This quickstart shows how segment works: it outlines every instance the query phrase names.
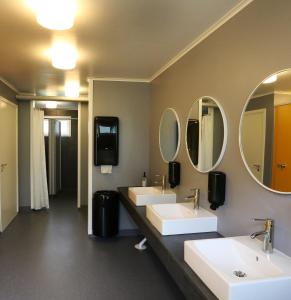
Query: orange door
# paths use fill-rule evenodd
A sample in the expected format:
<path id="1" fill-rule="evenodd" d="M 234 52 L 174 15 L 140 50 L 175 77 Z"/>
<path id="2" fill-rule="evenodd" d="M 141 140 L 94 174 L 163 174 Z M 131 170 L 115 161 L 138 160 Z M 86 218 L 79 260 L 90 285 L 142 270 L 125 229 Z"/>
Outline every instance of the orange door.
<path id="1" fill-rule="evenodd" d="M 274 123 L 274 136 L 273 159 L 272 188 L 280 191 L 287 192 L 291 192 L 291 105 L 289 104 L 275 107 L 274 115 L 275 119 Z"/>

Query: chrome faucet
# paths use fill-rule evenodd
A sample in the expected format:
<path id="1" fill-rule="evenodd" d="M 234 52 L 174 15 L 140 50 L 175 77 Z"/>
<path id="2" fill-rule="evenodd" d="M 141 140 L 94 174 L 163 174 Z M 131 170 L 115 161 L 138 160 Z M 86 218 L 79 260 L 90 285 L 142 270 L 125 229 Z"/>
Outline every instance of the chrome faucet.
<path id="1" fill-rule="evenodd" d="M 273 251 L 273 229 L 274 221 L 271 219 L 270 218 L 262 219 L 255 218 L 254 221 L 261 221 L 265 222 L 264 225 L 265 226 L 264 230 L 252 233 L 250 236 L 253 239 L 257 237 L 262 235 L 264 236 L 263 245 L 263 251 L 267 253 L 272 253 Z"/>
<path id="2" fill-rule="evenodd" d="M 190 190 L 193 191 L 193 195 L 188 196 L 183 199 L 188 200 L 194 201 L 193 202 L 193 208 L 195 209 L 199 209 L 200 192 L 199 188 L 194 188 Z"/>
<path id="3" fill-rule="evenodd" d="M 166 177 L 167 176 L 158 174 L 154 176 L 158 177 L 162 179 L 160 181 L 156 181 L 153 183 L 157 184 L 161 184 L 162 191 L 165 191 L 166 189 Z"/>

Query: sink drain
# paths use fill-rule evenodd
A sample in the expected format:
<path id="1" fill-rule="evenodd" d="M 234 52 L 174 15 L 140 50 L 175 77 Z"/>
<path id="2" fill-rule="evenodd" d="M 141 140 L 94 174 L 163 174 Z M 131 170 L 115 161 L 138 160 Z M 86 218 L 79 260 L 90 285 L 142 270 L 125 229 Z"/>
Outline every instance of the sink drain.
<path id="1" fill-rule="evenodd" d="M 233 272 L 234 275 L 240 278 L 248 277 L 246 276 L 248 275 L 244 272 L 239 270 L 237 272 L 237 270 Z"/>

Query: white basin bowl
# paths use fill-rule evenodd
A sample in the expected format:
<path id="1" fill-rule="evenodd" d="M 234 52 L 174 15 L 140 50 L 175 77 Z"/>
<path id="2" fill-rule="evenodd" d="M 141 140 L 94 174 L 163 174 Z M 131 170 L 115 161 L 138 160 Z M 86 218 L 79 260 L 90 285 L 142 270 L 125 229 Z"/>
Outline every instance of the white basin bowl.
<path id="1" fill-rule="evenodd" d="M 188 234 L 193 233 L 217 231 L 217 217 L 213 214 L 202 208 L 195 210 L 193 208 L 193 203 L 176 203 L 174 204 L 162 204 L 148 205 L 146 208 L 146 216 L 159 232 L 164 235 Z"/>
<path id="2" fill-rule="evenodd" d="M 291 258 L 276 250 L 271 254 L 267 254 L 262 251 L 262 242 L 256 239 L 254 240 L 247 236 L 240 237 L 211 239 L 204 240 L 186 241 L 184 246 L 184 258 L 186 262 L 220 300 L 224 300 L 228 299 L 235 300 L 291 300 Z"/>
<path id="3" fill-rule="evenodd" d="M 169 190 L 164 190 L 164 191 L 159 187 L 130 187 L 128 190 L 128 195 L 130 199 L 134 202 L 136 206 L 144 206 L 148 204 L 170 203 L 175 203 L 176 201 L 176 195 L 173 191 Z"/>

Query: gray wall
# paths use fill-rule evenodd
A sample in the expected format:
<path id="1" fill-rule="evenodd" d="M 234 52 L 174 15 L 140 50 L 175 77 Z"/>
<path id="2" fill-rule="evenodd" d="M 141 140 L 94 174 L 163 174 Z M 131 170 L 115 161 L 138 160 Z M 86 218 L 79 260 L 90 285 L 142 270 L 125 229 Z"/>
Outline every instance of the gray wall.
<path id="1" fill-rule="evenodd" d="M 93 166 L 93 191 L 104 189 L 115 189 L 120 186 L 135 186 L 141 184 L 141 178 L 144 171 L 148 172 L 149 157 L 149 121 L 150 85 L 145 83 L 111 82 L 94 81 L 93 102 L 93 112 L 94 116 L 115 116 L 119 118 L 120 133 L 119 138 L 119 165 L 113 168 L 112 174 L 100 174 L 100 167 Z M 121 207 L 120 230 L 131 229 L 135 227 L 125 210 Z"/>
<path id="2" fill-rule="evenodd" d="M 26 206 L 30 206 L 31 189 L 30 182 L 30 101 L 19 101 L 18 109 L 18 139 L 19 147 L 18 145 L 19 169 L 19 207 Z"/>
<path id="3" fill-rule="evenodd" d="M 81 205 L 87 205 L 88 203 L 88 104 L 86 103 L 81 103 L 79 122 L 81 122 L 81 150 L 80 148 L 81 154 Z"/>
<path id="4" fill-rule="evenodd" d="M 266 95 L 261 97 L 255 98 L 250 101 L 246 109 L 248 111 L 265 108 L 266 110 L 266 123 L 265 144 L 264 168 L 264 175 L 263 180 L 264 184 L 270 187 L 272 186 L 272 176 L 273 152 L 274 130 L 274 94 L 269 94 L 271 95 Z"/>
<path id="5" fill-rule="evenodd" d="M 246 169 L 240 155 L 238 140 L 239 123 L 242 110 L 247 99 L 253 90 L 264 78 L 278 70 L 291 67 L 290 55 L 291 51 L 291 40 L 287 38 L 291 35 L 291 1 L 285 0 L 256 0 L 225 24 L 176 63 L 153 82 L 153 96 L 151 107 L 151 129 L 150 166 L 151 174 L 163 171 L 167 173 L 167 165 L 162 160 L 159 152 L 158 139 L 158 132 L 160 117 L 166 107 L 173 107 L 181 118 L 182 130 L 181 146 L 177 159 L 181 164 L 181 185 L 175 189 L 180 199 L 189 194 L 189 189 L 193 187 L 201 187 L 201 205 L 206 208 L 210 208 L 207 199 L 207 174 L 198 173 L 191 165 L 186 154 L 185 139 L 185 130 L 187 114 L 194 100 L 204 95 L 212 96 L 220 102 L 225 111 L 228 123 L 228 141 L 226 151 L 218 170 L 224 171 L 227 175 L 227 185 L 226 204 L 215 212 L 219 218 L 218 231 L 226 236 L 239 235 L 246 235 L 261 228 L 263 224 L 254 224 L 250 219 L 254 217 L 270 217 L 275 219 L 275 247 L 291 255 L 291 196 L 275 194 L 264 189 L 253 180 Z"/>

